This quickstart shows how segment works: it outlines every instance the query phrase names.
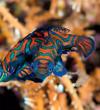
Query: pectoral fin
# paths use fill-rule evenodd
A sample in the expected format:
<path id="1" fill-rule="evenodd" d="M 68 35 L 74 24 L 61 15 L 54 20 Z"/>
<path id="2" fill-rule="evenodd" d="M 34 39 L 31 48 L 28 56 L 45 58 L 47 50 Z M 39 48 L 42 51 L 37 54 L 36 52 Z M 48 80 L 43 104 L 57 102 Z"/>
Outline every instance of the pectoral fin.
<path id="1" fill-rule="evenodd" d="M 58 76 L 62 76 L 67 73 L 67 70 L 64 66 L 63 62 L 59 61 L 58 61 L 55 66 L 53 70 L 53 73 Z"/>

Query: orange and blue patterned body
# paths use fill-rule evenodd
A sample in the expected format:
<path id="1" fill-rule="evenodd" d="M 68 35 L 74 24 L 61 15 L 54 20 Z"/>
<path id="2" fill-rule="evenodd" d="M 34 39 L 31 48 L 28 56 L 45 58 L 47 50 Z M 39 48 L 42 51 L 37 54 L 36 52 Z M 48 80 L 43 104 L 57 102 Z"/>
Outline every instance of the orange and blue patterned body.
<path id="1" fill-rule="evenodd" d="M 52 73 L 53 73 L 56 75 L 61 76 L 67 73 L 67 71 L 61 58 L 61 54 L 66 53 L 67 55 L 67 52 L 75 50 L 75 51 L 80 53 L 87 57 L 91 54 L 95 47 L 95 44 L 93 39 L 88 37 L 72 35 L 71 34 L 67 34 L 68 30 L 68 29 L 65 28 L 60 26 L 44 26 L 37 29 L 33 32 L 28 35 L 23 39 L 16 44 L 9 52 L 2 62 L 1 61 L 0 70 L 0 81 L 6 81 L 16 79 L 20 80 L 24 80 L 29 79 L 34 81 L 37 79 L 39 80 L 37 81 L 42 81 L 44 79 L 49 75 Z"/>

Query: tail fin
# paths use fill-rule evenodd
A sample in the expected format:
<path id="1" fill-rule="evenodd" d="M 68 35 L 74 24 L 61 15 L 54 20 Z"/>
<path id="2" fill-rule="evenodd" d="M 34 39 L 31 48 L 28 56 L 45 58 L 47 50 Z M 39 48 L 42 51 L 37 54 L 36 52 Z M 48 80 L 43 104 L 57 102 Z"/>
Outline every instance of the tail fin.
<path id="1" fill-rule="evenodd" d="M 78 40 L 77 47 L 78 45 L 79 53 L 83 54 L 83 55 L 86 59 L 95 49 L 95 42 L 93 38 L 92 37 L 88 37 L 80 36 Z"/>

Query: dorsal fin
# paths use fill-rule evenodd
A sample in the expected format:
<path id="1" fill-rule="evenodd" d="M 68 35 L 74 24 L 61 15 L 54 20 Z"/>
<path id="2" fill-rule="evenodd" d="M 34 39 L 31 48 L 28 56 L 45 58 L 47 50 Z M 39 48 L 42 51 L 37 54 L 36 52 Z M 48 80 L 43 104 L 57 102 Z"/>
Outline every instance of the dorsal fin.
<path id="1" fill-rule="evenodd" d="M 37 28 L 35 31 L 52 31 L 50 30 L 54 31 L 58 31 L 56 32 L 60 31 L 59 32 L 64 34 L 69 32 L 70 30 L 69 29 L 64 27 L 60 25 L 51 25 L 45 24 L 47 25 L 43 25 Z"/>
<path id="2" fill-rule="evenodd" d="M 63 34 L 65 34 L 69 32 L 70 30 L 69 29 L 59 25 L 55 26 L 50 30 L 54 31 L 59 32 Z"/>

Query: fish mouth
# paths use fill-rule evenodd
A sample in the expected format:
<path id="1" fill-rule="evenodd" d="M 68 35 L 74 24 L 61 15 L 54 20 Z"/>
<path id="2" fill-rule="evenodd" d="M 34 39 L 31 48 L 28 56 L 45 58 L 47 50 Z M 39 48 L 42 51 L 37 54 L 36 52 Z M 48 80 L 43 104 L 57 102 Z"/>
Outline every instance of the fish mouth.
<path id="1" fill-rule="evenodd" d="M 35 68 L 35 72 L 39 74 L 44 75 L 49 74 L 48 65 L 48 60 L 39 59 L 38 63 L 36 64 L 34 68 Z"/>
<path id="2" fill-rule="evenodd" d="M 46 74 L 48 72 L 47 67 L 38 67 L 38 70 L 40 74 Z"/>
<path id="3" fill-rule="evenodd" d="M 39 63 L 38 68 L 39 73 L 42 74 L 46 74 L 47 72 L 47 64 L 45 63 Z"/>
<path id="4" fill-rule="evenodd" d="M 50 75 L 50 71 L 49 73 L 47 65 L 39 64 L 38 68 L 36 72 L 36 77 L 43 80 L 48 76 Z"/>

